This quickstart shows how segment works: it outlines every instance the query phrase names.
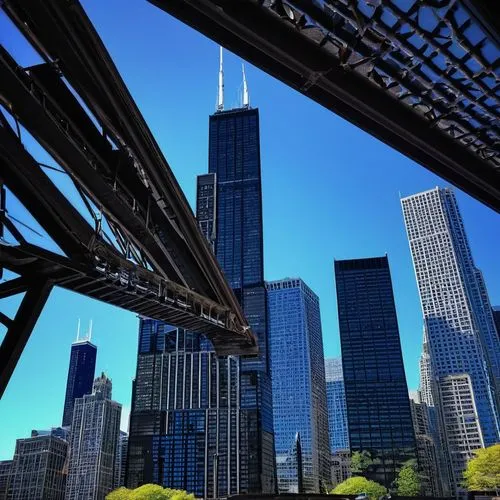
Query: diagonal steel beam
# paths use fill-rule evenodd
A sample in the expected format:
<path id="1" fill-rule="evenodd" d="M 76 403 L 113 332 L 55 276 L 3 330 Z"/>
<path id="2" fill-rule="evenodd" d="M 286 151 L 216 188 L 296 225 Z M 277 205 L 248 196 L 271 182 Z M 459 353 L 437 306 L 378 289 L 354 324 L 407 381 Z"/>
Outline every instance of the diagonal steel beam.
<path id="1" fill-rule="evenodd" d="M 25 277 L 21 276 L 7 281 L 0 284 L 0 299 L 6 298 L 17 294 L 25 292 L 28 288 L 30 284 L 31 280 Z"/>
<path id="2" fill-rule="evenodd" d="M 33 281 L 27 290 L 15 316 L 8 328 L 5 336 L 0 347 L 0 398 L 1 398 L 14 371 L 20 357 L 29 339 L 33 329 L 48 298 L 53 285 L 50 281 Z"/>
<path id="3" fill-rule="evenodd" d="M 357 2 L 334 2 L 306 0 L 290 0 L 280 16 L 275 10 L 284 2 L 265 0 L 147 0 L 247 60 L 253 64 L 371 134 L 450 182 L 500 213 L 500 172 L 492 164 L 437 127 L 429 120 L 414 112 L 410 106 L 405 106 L 367 77 L 343 65 L 341 61 L 325 48 L 330 39 L 311 22 L 320 20 L 319 6 L 339 4 L 343 8 L 348 9 Z M 339 52 L 348 54 L 356 50 L 359 40 L 363 41 L 363 28 L 351 36 L 351 43 L 345 43 Z M 309 19 L 297 10 L 305 24 L 299 25 L 291 6 L 296 5 L 310 13 Z M 351 23 L 347 23 L 351 33 L 356 30 Z M 494 3 L 490 1 L 492 11 L 498 10 Z M 376 67 L 379 62 L 374 59 L 370 63 Z M 368 39 L 366 43 L 380 43 Z M 329 21 L 335 17 L 330 13 Z"/>

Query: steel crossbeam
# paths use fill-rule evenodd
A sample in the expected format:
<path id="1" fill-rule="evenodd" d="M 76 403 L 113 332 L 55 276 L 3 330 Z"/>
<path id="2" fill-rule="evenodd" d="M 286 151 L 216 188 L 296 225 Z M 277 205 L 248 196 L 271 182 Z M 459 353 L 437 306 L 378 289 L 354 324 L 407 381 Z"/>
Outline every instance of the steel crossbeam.
<path id="1" fill-rule="evenodd" d="M 0 300 L 18 293 L 25 294 L 15 318 L 0 314 L 0 322 L 8 328 L 1 349 L 0 396 L 4 390 L 51 288 L 59 286 L 139 314 L 207 335 L 219 354 L 253 355 L 257 353 L 256 340 L 208 244 L 199 230 L 191 210 L 167 163 L 99 37 L 78 2 L 7 0 L 1 6 L 46 62 L 23 69 L 4 48 L 0 46 L 0 267 L 20 276 L 0 284 Z M 8 210 L 6 188 L 17 198 L 41 226 L 61 253 L 50 251 L 29 243 Z M 46 168 L 57 169 L 70 180 L 94 223 L 89 222 L 45 172 Z M 24 127 L 55 160 L 57 167 L 39 164 L 23 146 L 20 126 Z"/>
<path id="2" fill-rule="evenodd" d="M 380 139 L 494 209 L 500 212 L 500 53 L 498 25 L 500 3 L 481 0 L 372 0 L 148 0 L 282 81 Z"/>

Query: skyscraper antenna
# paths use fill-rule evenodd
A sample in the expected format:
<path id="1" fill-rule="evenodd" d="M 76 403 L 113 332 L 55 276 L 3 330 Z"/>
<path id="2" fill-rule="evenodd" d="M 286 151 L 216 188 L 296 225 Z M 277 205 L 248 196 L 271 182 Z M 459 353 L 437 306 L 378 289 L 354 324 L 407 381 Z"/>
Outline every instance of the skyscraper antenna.
<path id="1" fill-rule="evenodd" d="M 222 111 L 224 108 L 224 92 L 223 69 L 223 50 L 221 45 L 220 47 L 220 64 L 219 71 L 218 90 L 217 107 L 217 111 Z"/>
<path id="2" fill-rule="evenodd" d="M 88 339 L 90 342 L 92 334 L 92 329 L 93 321 L 91 318 L 89 325 Z"/>
<path id="3" fill-rule="evenodd" d="M 80 318 L 78 318 L 77 333 L 76 341 L 80 340 L 79 339 L 80 331 Z"/>
<path id="4" fill-rule="evenodd" d="M 245 72 L 244 64 L 242 62 L 243 85 L 243 107 L 248 109 L 249 105 L 249 96 L 248 89 Z"/>

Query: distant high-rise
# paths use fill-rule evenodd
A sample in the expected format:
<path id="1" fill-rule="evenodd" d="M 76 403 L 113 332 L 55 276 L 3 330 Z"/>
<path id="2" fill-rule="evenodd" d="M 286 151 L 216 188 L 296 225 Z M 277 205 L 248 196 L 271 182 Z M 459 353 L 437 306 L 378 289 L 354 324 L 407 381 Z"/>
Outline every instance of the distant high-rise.
<path id="1" fill-rule="evenodd" d="M 499 337 L 500 340 L 500 306 L 496 306 L 492 308 L 492 312 L 496 329 L 498 337 Z"/>
<path id="2" fill-rule="evenodd" d="M 388 486 L 392 483 L 400 466 L 408 460 L 416 458 L 415 440 L 401 349 L 397 319 L 388 260 L 386 256 L 374 258 L 335 261 L 335 273 L 342 358 L 350 445 L 351 451 L 367 451 L 371 454 L 373 461 L 366 474 L 369 478 Z"/>
<path id="3" fill-rule="evenodd" d="M 341 483 L 350 477 L 351 477 L 351 455 L 349 450 L 339 450 L 331 455 L 331 468 L 332 486 L 335 486 Z"/>
<path id="4" fill-rule="evenodd" d="M 70 426 L 72 421 L 74 402 L 76 398 L 80 398 L 92 392 L 92 386 L 94 378 L 97 351 L 97 347 L 90 342 L 90 329 L 88 338 L 78 339 L 72 344 L 67 381 L 62 426 Z"/>
<path id="5" fill-rule="evenodd" d="M 429 386 L 435 404 L 441 412 L 444 423 L 445 440 L 448 445 L 448 456 L 453 468 L 456 489 L 462 481 L 463 466 L 474 448 L 484 441 L 485 445 L 490 445 L 500 440 L 498 406 L 500 375 L 500 345 L 482 275 L 475 267 L 455 197 L 450 189 L 435 188 L 431 190 L 407 197 L 401 200 L 419 291 L 424 318 Z M 448 402 L 437 399 L 444 393 L 455 400 L 452 392 L 458 388 L 457 381 L 448 377 L 458 376 L 462 389 L 469 387 L 461 377 L 466 374 L 470 380 L 470 389 L 480 423 L 479 437 L 476 422 L 469 422 L 470 413 L 469 408 L 456 407 L 457 414 L 449 410 Z M 458 434 L 465 441 L 456 441 Z"/>
<path id="6" fill-rule="evenodd" d="M 79 500 L 84 498 L 91 500 L 103 500 L 108 493 L 113 490 L 116 456 L 120 431 L 121 404 L 111 400 L 112 392 L 112 382 L 103 374 L 94 380 L 92 394 L 76 399 L 74 409 L 70 440 L 70 457 L 65 500 Z"/>
<path id="7" fill-rule="evenodd" d="M 12 465 L 12 460 L 4 460 L 0 462 L 0 499 L 3 500 L 6 498 L 7 489 L 8 487 L 8 483 Z"/>
<path id="8" fill-rule="evenodd" d="M 273 409 L 278 485 L 279 493 L 299 493 L 302 482 L 302 492 L 319 493 L 323 487 L 330 483 L 329 446 L 323 347 L 319 303 L 317 295 L 300 279 L 285 279 L 266 283 L 268 306 L 267 311 L 273 398 Z M 300 437 L 302 469 L 302 476 L 297 469 L 296 450 L 297 433 Z"/>
<path id="9" fill-rule="evenodd" d="M 122 486 L 125 486 L 125 481 L 126 467 L 128 451 L 128 435 L 125 431 L 120 431 L 117 449 L 115 457 L 114 484 L 115 489 Z"/>
<path id="10" fill-rule="evenodd" d="M 168 487 L 186 490 L 198 497 L 209 498 L 234 494 L 240 491 L 242 472 L 239 459 L 241 453 L 239 431 L 243 423 L 239 407 L 239 359 L 235 357 L 217 357 L 209 341 L 201 335 L 185 331 L 155 320 L 141 318 L 139 333 L 139 355 L 132 404 L 127 472 L 127 487 L 134 487 L 147 483 L 156 483 Z"/>
<path id="11" fill-rule="evenodd" d="M 7 487 L 6 500 L 44 500 L 48 499 L 55 500 L 65 500 L 66 471 L 65 467 L 69 443 L 53 435 L 44 435 L 17 440 L 14 457 L 11 466 Z"/>
<path id="12" fill-rule="evenodd" d="M 410 404 L 416 440 L 418 462 L 422 489 L 422 493 L 426 496 L 437 497 L 443 496 L 443 471 L 440 467 L 438 443 L 435 438 L 436 433 L 435 426 L 436 419 L 435 408 L 428 405 L 422 399 L 420 392 L 418 392 L 410 397 Z"/>
<path id="13" fill-rule="evenodd" d="M 341 358 L 325 359 L 325 374 L 327 398 L 330 445 L 330 451 L 332 454 L 341 451 L 345 451 L 349 449 L 349 443 L 345 392 Z"/>

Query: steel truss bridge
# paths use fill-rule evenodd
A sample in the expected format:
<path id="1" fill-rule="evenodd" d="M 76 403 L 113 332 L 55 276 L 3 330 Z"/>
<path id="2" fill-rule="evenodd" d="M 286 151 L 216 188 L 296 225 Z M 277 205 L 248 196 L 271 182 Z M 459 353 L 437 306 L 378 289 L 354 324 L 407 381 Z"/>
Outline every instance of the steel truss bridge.
<path id="1" fill-rule="evenodd" d="M 256 343 L 238 304 L 202 234 L 167 163 L 99 37 L 77 0 L 3 0 L 2 7 L 45 63 L 23 69 L 5 49 L 0 47 L 0 264 L 12 278 L 0 283 L 0 299 L 25 292 L 15 318 L 0 315 L 7 332 L 0 348 L 0 392 L 1 396 L 53 286 L 59 286 L 134 312 L 207 334 L 220 354 L 256 354 Z M 155 4 L 277 78 L 405 154 L 495 210 L 500 212 L 500 2 L 479 0 L 149 0 Z M 50 236 L 60 252 L 49 251 L 26 241 L 5 200 L 14 195 Z M 85 218 L 48 176 L 53 168 L 69 178 L 87 211 Z M 23 146 L 22 127 L 52 156 L 58 166 L 41 164 Z"/>

